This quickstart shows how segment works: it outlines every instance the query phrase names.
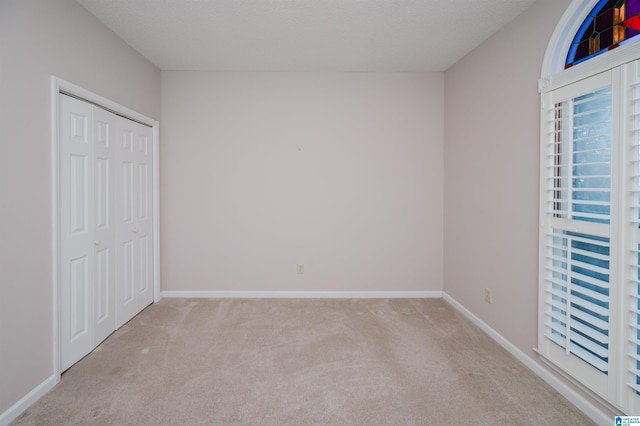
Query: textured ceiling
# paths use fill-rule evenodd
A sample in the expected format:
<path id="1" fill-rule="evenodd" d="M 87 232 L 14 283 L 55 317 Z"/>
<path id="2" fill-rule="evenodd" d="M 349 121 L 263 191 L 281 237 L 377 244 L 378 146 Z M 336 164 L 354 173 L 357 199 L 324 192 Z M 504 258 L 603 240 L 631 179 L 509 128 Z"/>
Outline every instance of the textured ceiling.
<path id="1" fill-rule="evenodd" d="M 536 1 L 534 0 L 211 0 L 76 0 L 161 70 L 276 71 L 444 71 Z"/>

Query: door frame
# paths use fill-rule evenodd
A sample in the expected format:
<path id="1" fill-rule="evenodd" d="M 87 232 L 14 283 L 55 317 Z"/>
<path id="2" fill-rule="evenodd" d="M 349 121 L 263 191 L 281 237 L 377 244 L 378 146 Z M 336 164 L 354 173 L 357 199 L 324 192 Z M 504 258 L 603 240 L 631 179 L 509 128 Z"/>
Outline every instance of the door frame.
<path id="1" fill-rule="evenodd" d="M 51 163 L 52 219 L 52 302 L 52 360 L 56 383 L 60 381 L 61 373 L 61 361 L 60 350 L 61 346 L 60 319 L 60 238 L 59 165 L 59 110 L 61 91 L 103 108 L 122 116 L 152 127 L 153 134 L 152 183 L 153 251 L 153 280 L 154 304 L 161 299 L 160 286 L 160 267 L 159 184 L 159 122 L 126 107 L 58 77 L 51 76 Z"/>

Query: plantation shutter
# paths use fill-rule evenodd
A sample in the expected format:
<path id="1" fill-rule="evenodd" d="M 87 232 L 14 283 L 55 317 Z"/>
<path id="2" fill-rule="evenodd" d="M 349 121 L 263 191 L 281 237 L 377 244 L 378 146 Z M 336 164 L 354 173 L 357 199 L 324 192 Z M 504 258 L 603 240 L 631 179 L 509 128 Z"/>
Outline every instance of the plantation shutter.
<path id="1" fill-rule="evenodd" d="M 625 262 L 627 274 L 624 294 L 625 298 L 624 337 L 626 342 L 625 353 L 625 378 L 624 407 L 635 413 L 640 412 L 640 65 L 636 62 L 626 66 L 625 92 L 628 97 L 627 104 L 629 109 L 626 122 L 628 126 L 626 172 L 628 188 L 626 200 L 628 205 L 625 230 L 624 234 L 627 240 L 625 244 L 628 255 Z"/>
<path id="2" fill-rule="evenodd" d="M 612 170 L 612 153 L 614 101 L 611 72 L 607 72 L 546 94 L 543 98 L 541 214 L 540 326 L 539 351 L 541 355 L 576 377 L 598 394 L 608 396 L 610 392 L 611 350 L 611 266 L 612 247 L 611 236 L 613 175 Z"/>

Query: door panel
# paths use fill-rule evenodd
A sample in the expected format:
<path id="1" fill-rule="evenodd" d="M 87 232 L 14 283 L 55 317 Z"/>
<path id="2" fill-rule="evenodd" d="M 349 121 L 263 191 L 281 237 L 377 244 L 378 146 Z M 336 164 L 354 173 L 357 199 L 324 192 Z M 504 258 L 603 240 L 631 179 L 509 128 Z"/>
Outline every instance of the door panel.
<path id="1" fill-rule="evenodd" d="M 89 260 L 87 255 L 70 261 L 70 277 L 69 281 L 70 289 L 69 297 L 71 306 L 70 341 L 73 342 L 84 338 L 91 339 L 89 325 L 90 307 L 88 303 L 90 289 L 89 288 L 89 279 L 88 275 L 89 269 Z"/>
<path id="2" fill-rule="evenodd" d="M 62 370 L 66 369 L 85 355 L 92 349 L 93 336 L 90 320 L 94 311 L 90 301 L 94 299 L 90 282 L 91 273 L 93 269 L 92 216 L 89 211 L 92 202 L 93 166 L 92 160 L 93 150 L 90 142 L 92 138 L 92 106 L 62 95 L 60 101 L 60 145 L 59 156 L 60 172 L 59 195 L 62 212 L 60 223 L 60 243 L 61 247 L 60 266 L 60 298 L 61 314 L 60 318 L 61 360 Z"/>
<path id="3" fill-rule="evenodd" d="M 81 155 L 73 154 L 69 156 L 69 162 L 70 174 L 68 184 L 69 188 L 70 220 L 70 232 L 72 235 L 85 234 L 88 232 L 87 226 L 88 218 L 88 196 L 87 189 L 89 185 L 88 155 Z"/>
<path id="4" fill-rule="evenodd" d="M 136 180 L 134 162 L 134 123 L 129 120 L 120 119 L 117 123 L 118 147 L 117 158 L 116 184 L 120 191 L 116 198 L 117 244 L 117 263 L 122 266 L 117 271 L 118 277 L 116 310 L 117 308 L 117 327 L 121 326 L 131 319 L 137 312 L 136 288 L 137 284 L 136 273 L 137 257 L 136 242 L 134 236 L 136 217 L 135 211 L 136 189 Z"/>
<path id="5" fill-rule="evenodd" d="M 96 190 L 95 194 L 96 202 L 96 229 L 109 229 L 110 206 L 111 202 L 109 179 L 110 175 L 109 169 L 110 165 L 110 159 L 106 158 L 97 158 L 96 163 L 96 171 L 95 176 L 96 180 L 95 185 Z"/>
<path id="6" fill-rule="evenodd" d="M 151 252 L 152 230 L 152 164 L 151 147 L 152 129 L 129 120 L 119 118 L 117 126 L 118 131 L 117 172 L 116 186 L 122 189 L 116 200 L 117 222 L 117 238 L 118 256 L 123 266 L 118 275 L 117 326 L 121 326 L 153 301 L 153 289 L 152 283 L 153 264 Z"/>
<path id="7" fill-rule="evenodd" d="M 151 269 L 150 260 L 150 241 L 149 237 L 145 235 L 139 238 L 138 242 L 139 248 L 140 278 L 139 287 L 141 297 L 146 294 L 150 289 L 150 273 Z M 144 299 L 140 302 L 144 304 Z"/>
<path id="8" fill-rule="evenodd" d="M 113 290 L 110 284 L 111 284 L 112 274 L 110 273 L 111 265 L 110 253 L 108 249 L 97 251 L 96 256 L 96 318 L 98 325 L 108 320 L 109 316 L 113 314 L 110 302 L 113 298 L 112 296 Z"/>
<path id="9" fill-rule="evenodd" d="M 123 272 L 123 281 L 124 289 L 123 296 L 124 305 L 127 306 L 135 303 L 135 270 L 134 243 L 131 239 L 123 243 L 123 264 L 122 268 Z M 132 305 L 131 309 L 134 309 L 135 305 Z"/>
<path id="10" fill-rule="evenodd" d="M 94 322 L 94 347 L 111 334 L 115 329 L 116 320 L 115 315 L 115 258 L 113 254 L 115 250 L 114 196 L 115 190 L 112 180 L 115 154 L 112 140 L 114 135 L 117 116 L 100 108 L 93 107 L 94 129 L 94 161 L 95 165 L 94 178 L 94 204 L 92 210 L 94 217 L 94 238 L 93 242 L 95 263 L 94 274 Z"/>
<path id="11" fill-rule="evenodd" d="M 133 224 L 134 218 L 134 182 L 133 163 L 128 161 L 123 161 L 122 166 L 122 210 L 123 214 L 122 219 L 122 224 L 126 224 L 130 225 Z"/>
<path id="12" fill-rule="evenodd" d="M 135 232 L 138 239 L 138 275 L 139 279 L 138 288 L 138 311 L 153 302 L 153 293 L 152 278 L 153 274 L 152 247 L 153 224 L 152 217 L 152 184 L 153 180 L 152 167 L 153 162 L 151 141 L 152 137 L 152 128 L 136 123 L 136 135 L 138 143 L 138 149 L 135 160 L 138 169 L 137 196 L 137 222 Z"/>
<path id="13" fill-rule="evenodd" d="M 149 207 L 150 209 L 149 190 L 150 190 L 148 181 L 149 177 L 149 164 L 143 163 L 138 165 L 138 220 L 145 221 L 149 219 Z"/>

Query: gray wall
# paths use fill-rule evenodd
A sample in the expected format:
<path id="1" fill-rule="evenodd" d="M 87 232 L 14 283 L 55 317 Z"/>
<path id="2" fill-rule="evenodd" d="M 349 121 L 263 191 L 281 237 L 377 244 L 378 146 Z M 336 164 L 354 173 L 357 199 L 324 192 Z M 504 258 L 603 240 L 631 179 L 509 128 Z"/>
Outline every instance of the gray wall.
<path id="1" fill-rule="evenodd" d="M 162 71 L 162 142 L 161 146 L 162 278 L 164 291 L 442 291 L 443 128 L 444 74 L 298 73 L 231 73 Z M 296 275 L 296 263 L 305 265 L 305 275 Z"/>
<path id="2" fill-rule="evenodd" d="M 538 280 L 538 223 L 540 132 L 540 96 L 537 90 L 544 54 L 552 33 L 571 0 L 539 0 L 529 9 L 445 72 L 445 118 L 444 291 L 533 359 L 540 360 L 532 348 L 537 348 Z M 484 288 L 490 288 L 493 293 L 493 304 L 484 302 Z"/>
<path id="3" fill-rule="evenodd" d="M 52 321 L 53 292 L 52 285 L 52 265 L 51 112 L 50 77 L 55 75 L 155 119 L 160 119 L 160 72 L 73 0 L 0 0 L 0 342 L 0 413 L 5 411 L 53 374 L 52 355 L 53 328 Z"/>

